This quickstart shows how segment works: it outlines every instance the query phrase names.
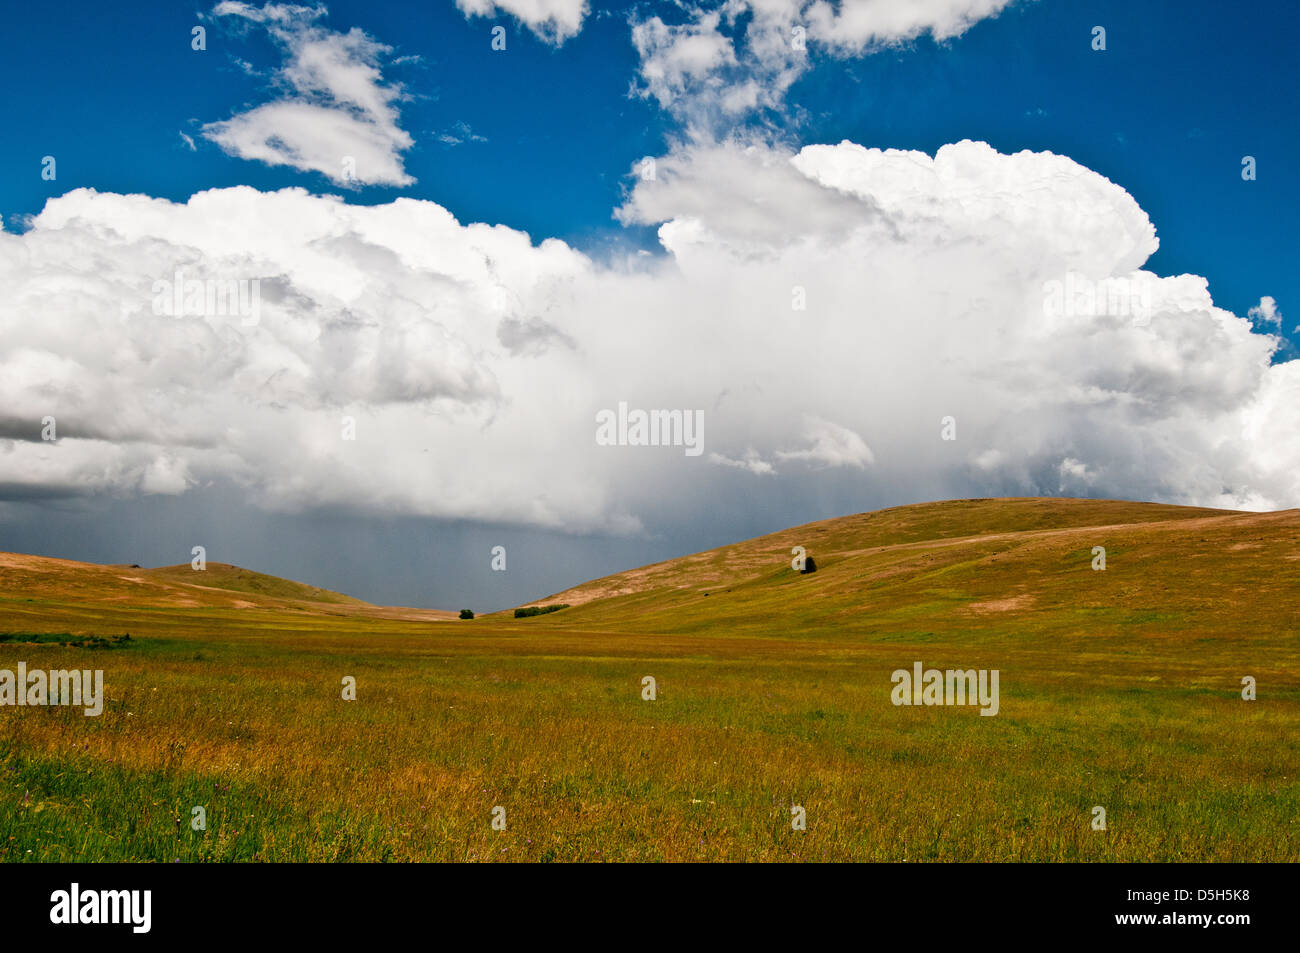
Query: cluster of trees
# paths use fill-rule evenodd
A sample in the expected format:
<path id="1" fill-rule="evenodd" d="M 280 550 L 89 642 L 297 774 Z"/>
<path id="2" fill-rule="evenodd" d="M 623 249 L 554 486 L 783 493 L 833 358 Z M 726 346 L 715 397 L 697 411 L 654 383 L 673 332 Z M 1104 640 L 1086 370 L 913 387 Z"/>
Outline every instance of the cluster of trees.
<path id="1" fill-rule="evenodd" d="M 554 612 L 568 607 L 568 604 L 557 604 L 546 606 L 534 606 L 514 609 L 514 618 L 525 618 Z"/>

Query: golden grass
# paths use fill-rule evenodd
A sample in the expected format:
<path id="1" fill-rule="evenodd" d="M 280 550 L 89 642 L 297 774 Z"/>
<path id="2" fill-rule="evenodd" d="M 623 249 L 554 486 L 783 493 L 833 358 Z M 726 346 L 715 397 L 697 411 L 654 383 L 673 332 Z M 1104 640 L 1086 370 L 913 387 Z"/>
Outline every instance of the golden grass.
<path id="1" fill-rule="evenodd" d="M 460 623 L 377 615 L 366 606 L 287 600 L 278 592 L 244 592 L 255 606 L 235 609 L 219 591 L 195 607 L 156 594 L 152 609 L 117 599 L 121 584 L 67 566 L 38 585 L 1 563 L 0 631 L 132 632 L 134 647 L 116 651 L 0 644 L 0 666 L 103 667 L 108 700 L 99 719 L 64 709 L 0 708 L 0 858 L 7 860 L 1295 860 L 1300 836 L 1300 656 L 1296 641 L 1299 512 L 1254 515 L 1094 501 L 966 501 L 889 510 L 815 524 L 589 585 L 618 596 L 582 600 L 583 587 L 537 603 L 572 602 L 572 609 L 524 620 L 501 614 Z M 1002 710 L 991 719 L 970 708 L 893 707 L 889 672 L 919 660 L 929 667 L 998 668 Z M 788 568 L 792 545 L 806 545 L 820 569 L 803 577 Z M 1092 545 L 1107 546 L 1107 572 L 1090 571 Z M 1241 676 L 1258 679 L 1259 701 L 1240 699 Z M 791 830 L 791 805 L 807 809 L 807 831 Z M 208 830 L 189 829 L 193 806 L 207 808 Z M 1107 831 L 1090 829 L 1094 804 L 1107 808 Z M 642 676 L 656 677 L 658 699 L 642 701 Z M 341 699 L 341 680 L 356 678 L 357 701 Z M 491 829 L 495 805 L 507 808 L 506 830 Z"/>

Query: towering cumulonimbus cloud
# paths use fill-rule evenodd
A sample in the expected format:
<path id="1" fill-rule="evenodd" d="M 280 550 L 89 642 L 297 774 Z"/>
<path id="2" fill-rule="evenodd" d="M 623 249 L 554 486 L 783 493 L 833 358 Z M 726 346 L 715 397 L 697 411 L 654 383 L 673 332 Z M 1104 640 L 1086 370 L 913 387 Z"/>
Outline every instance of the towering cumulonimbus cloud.
<path id="1" fill-rule="evenodd" d="M 1067 158 L 1047 153 L 1004 154 L 966 140 L 929 155 L 840 143 L 787 151 L 775 146 L 696 142 L 660 159 L 655 178 L 638 180 L 618 213 L 623 222 L 657 224 L 665 255 L 600 264 L 557 240 L 536 241 L 507 227 L 460 223 L 435 202 L 406 199 L 365 207 L 295 189 L 267 193 L 244 187 L 201 192 L 186 203 L 77 190 L 51 201 L 23 234 L 0 233 L 0 484 L 6 496 L 178 493 L 206 484 L 238 484 L 261 506 L 293 509 L 320 506 L 608 532 L 636 532 L 672 512 L 774 486 L 791 498 L 809 492 L 809 471 L 885 498 L 1064 493 L 1260 508 L 1300 505 L 1300 439 L 1292 423 L 1300 392 L 1300 362 L 1271 363 L 1278 339 L 1213 304 L 1204 278 L 1142 270 L 1157 242 L 1151 221 L 1125 190 Z M 634 408 L 704 411 L 704 451 L 596 444 L 595 414 L 623 402 Z M 258 282 L 257 315 L 165 305 L 180 282 Z M 44 418 L 57 420 L 57 441 L 40 439 Z"/>

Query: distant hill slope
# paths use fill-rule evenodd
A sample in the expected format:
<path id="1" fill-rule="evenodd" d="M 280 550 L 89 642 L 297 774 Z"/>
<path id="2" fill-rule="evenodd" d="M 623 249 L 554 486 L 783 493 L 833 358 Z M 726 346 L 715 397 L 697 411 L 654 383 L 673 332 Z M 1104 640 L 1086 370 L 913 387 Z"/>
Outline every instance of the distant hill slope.
<path id="1" fill-rule="evenodd" d="M 5 598 L 67 604 L 106 604 L 154 608 L 231 608 L 279 610 L 288 608 L 334 614 L 343 613 L 369 617 L 446 619 L 455 614 L 441 611 L 375 606 L 344 594 L 226 564 L 209 562 L 201 572 L 185 564 L 148 569 L 124 565 L 103 565 L 21 554 L 0 553 L 0 594 Z"/>
<path id="2" fill-rule="evenodd" d="M 587 582 L 533 604 L 568 603 L 572 608 L 520 624 L 600 626 L 631 631 L 769 633 L 782 627 L 793 637 L 811 627 L 864 633 L 911 633 L 956 629 L 1013 631 L 1028 624 L 1067 631 L 1137 621 L 1179 623 L 1200 612 L 1199 621 L 1214 621 L 1213 613 L 1241 615 L 1241 625 L 1295 626 L 1300 608 L 1300 512 L 1252 513 L 1146 503 L 1046 498 L 1012 498 L 918 504 L 826 520 Z M 801 546 L 816 560 L 817 572 L 803 576 L 791 569 L 793 547 Z M 1106 547 L 1107 570 L 1092 571 L 1093 546 Z M 1243 589 L 1256 598 L 1241 600 Z"/>
<path id="3" fill-rule="evenodd" d="M 256 596 L 312 602 L 338 604 L 367 605 L 363 601 L 336 592 L 222 563 L 208 563 L 203 573 L 195 571 L 189 563 L 137 571 L 148 579 L 167 583 L 201 587 Z"/>

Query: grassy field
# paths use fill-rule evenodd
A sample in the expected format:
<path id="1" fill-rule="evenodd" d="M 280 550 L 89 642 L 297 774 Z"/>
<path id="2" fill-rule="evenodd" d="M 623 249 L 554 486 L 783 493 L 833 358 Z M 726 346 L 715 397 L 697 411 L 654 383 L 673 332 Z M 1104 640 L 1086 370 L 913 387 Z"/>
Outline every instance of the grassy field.
<path id="1" fill-rule="evenodd" d="M 943 860 L 1208 861 L 1296 860 L 1300 848 L 1300 511 L 1256 514 L 1083 500 L 981 500 L 919 505 L 826 521 L 586 584 L 527 605 L 570 603 L 563 611 L 517 620 L 508 612 L 457 622 L 453 614 L 386 609 L 231 567 L 144 570 L 0 555 L 1 668 L 103 668 L 107 699 L 99 718 L 64 707 L 0 707 L 0 860 L 212 861 Z M 1000 670 L 1000 713 L 982 718 L 976 708 L 894 706 L 890 673 L 919 661 L 927 667 Z M 816 558 L 817 572 L 801 576 L 789 566 L 796 544 Z M 1257 679 L 1258 700 L 1242 700 L 1242 677 Z M 1092 571 L 1093 546 L 1106 547 L 1106 571 Z M 792 805 L 806 809 L 806 830 L 792 830 Z M 193 807 L 206 809 L 207 830 L 191 830 Z M 356 701 L 342 699 L 344 677 L 356 678 Z M 643 677 L 656 679 L 657 698 L 642 700 Z M 1106 808 L 1106 830 L 1092 829 L 1094 806 Z M 505 830 L 492 828 L 494 807 L 505 808 Z"/>

